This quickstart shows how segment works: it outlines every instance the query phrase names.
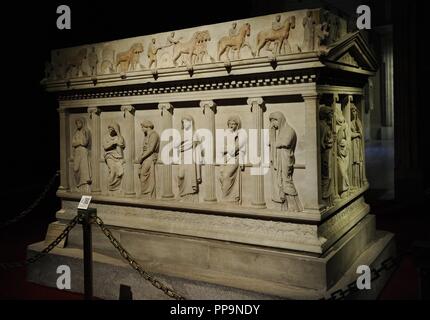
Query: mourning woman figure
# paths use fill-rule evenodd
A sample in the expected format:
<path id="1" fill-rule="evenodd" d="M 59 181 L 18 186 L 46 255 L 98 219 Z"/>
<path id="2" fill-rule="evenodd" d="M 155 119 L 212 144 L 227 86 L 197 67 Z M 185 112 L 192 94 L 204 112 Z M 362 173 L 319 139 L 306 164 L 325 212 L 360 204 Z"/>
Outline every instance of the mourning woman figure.
<path id="1" fill-rule="evenodd" d="M 362 124 L 358 116 L 358 111 L 355 105 L 351 103 L 351 135 L 352 169 L 352 186 L 359 188 L 363 186 L 364 179 L 363 164 L 363 147 L 362 143 L 363 135 L 363 131 Z"/>
<path id="2" fill-rule="evenodd" d="M 332 153 L 334 141 L 332 131 L 332 125 L 333 113 L 332 108 L 325 106 L 321 106 L 319 111 L 320 125 L 320 136 L 321 158 L 321 163 L 322 197 L 328 206 L 334 205 L 334 190 L 333 171 L 334 173 L 333 164 L 333 155 Z"/>
<path id="3" fill-rule="evenodd" d="M 219 181 L 220 180 L 222 195 L 222 201 L 240 204 L 241 200 L 241 172 L 244 168 L 244 158 L 247 139 L 245 134 L 241 130 L 241 122 L 239 116 L 231 116 L 227 122 L 228 128 L 225 136 L 226 140 L 225 148 L 223 152 L 225 163 L 221 168 Z"/>
<path id="4" fill-rule="evenodd" d="M 75 178 L 76 183 L 76 187 L 79 192 L 86 193 L 90 193 L 91 175 L 91 170 L 89 158 L 89 150 L 91 138 L 90 133 L 85 125 L 85 120 L 82 118 L 80 118 L 75 121 L 76 129 L 72 138 L 73 156 L 73 170 Z"/>
<path id="5" fill-rule="evenodd" d="M 280 112 L 275 112 L 270 114 L 270 158 L 272 177 L 272 199 L 274 202 L 281 203 L 281 209 L 284 211 L 302 211 L 303 209 L 300 201 L 293 181 L 293 177 L 295 160 L 295 151 L 297 140 L 296 132 L 287 122 L 285 116 Z"/>
<path id="6" fill-rule="evenodd" d="M 125 143 L 124 139 L 121 135 L 120 128 L 117 123 L 112 123 L 108 125 L 108 133 L 104 136 L 103 147 L 105 151 L 105 161 L 108 167 L 109 171 L 109 180 L 108 187 L 109 191 L 114 191 L 119 190 L 124 172 L 123 166 L 124 162 L 124 155 L 123 151 L 125 147 Z"/>
<path id="7" fill-rule="evenodd" d="M 194 120 L 191 116 L 187 115 L 182 117 L 181 122 L 182 133 L 180 142 L 174 146 L 179 153 L 180 161 L 178 168 L 178 184 L 180 201 L 193 202 L 198 202 L 199 185 L 201 182 L 201 164 L 200 166 L 201 158 L 199 153 L 200 147 L 199 149 L 200 140 L 194 133 Z"/>
<path id="8" fill-rule="evenodd" d="M 156 199 L 156 188 L 155 165 L 158 159 L 158 156 L 160 140 L 159 136 L 156 131 L 153 130 L 154 126 L 152 122 L 146 120 L 141 123 L 141 127 L 144 134 L 143 144 L 142 148 L 142 152 L 136 162 L 141 165 L 140 169 L 139 176 L 141 183 L 141 193 L 144 198 L 149 198 Z"/>

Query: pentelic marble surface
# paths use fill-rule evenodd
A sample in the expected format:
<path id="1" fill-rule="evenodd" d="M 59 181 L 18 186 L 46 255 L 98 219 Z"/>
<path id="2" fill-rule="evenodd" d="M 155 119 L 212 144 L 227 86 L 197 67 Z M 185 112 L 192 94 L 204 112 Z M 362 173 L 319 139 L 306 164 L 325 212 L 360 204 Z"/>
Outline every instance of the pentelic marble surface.
<path id="1" fill-rule="evenodd" d="M 180 242 L 183 254 L 177 256 L 176 270 L 157 269 L 157 263 L 150 265 L 157 272 L 271 294 L 289 295 L 288 291 L 274 289 L 272 284 L 287 288 L 297 286 L 313 290 L 328 290 L 374 241 L 375 229 L 362 193 L 369 187 L 366 177 L 363 132 L 364 85 L 377 68 L 376 60 L 360 32 L 347 33 L 345 20 L 323 9 L 288 12 L 114 41 L 52 51 L 51 61 L 47 62 L 43 84 L 47 90 L 57 95 L 59 103 L 61 184 L 57 193 L 62 200 L 62 208 L 56 215 L 63 224 L 76 216 L 76 206 L 81 194 L 91 195 L 99 216 L 131 246 L 137 259 L 161 259 L 153 246 L 143 252 L 133 241 L 156 241 L 161 234 L 163 250 L 172 255 Z M 286 270 L 276 269 L 280 276 L 273 281 L 259 261 L 254 266 L 263 269 L 252 275 L 261 282 L 261 287 L 241 284 L 245 269 L 226 264 L 223 269 L 224 278 L 196 276 L 206 269 L 209 274 L 220 266 L 206 260 L 195 272 L 185 267 L 200 253 L 216 252 L 221 256 L 237 255 L 235 259 L 249 259 L 244 250 L 273 266 L 280 262 L 297 270 L 320 264 L 314 282 L 301 281 L 306 275 L 297 271 L 296 279 L 282 275 Z M 328 254 L 338 257 L 340 265 L 329 263 Z M 223 253 L 214 248 L 215 243 L 222 247 Z"/>

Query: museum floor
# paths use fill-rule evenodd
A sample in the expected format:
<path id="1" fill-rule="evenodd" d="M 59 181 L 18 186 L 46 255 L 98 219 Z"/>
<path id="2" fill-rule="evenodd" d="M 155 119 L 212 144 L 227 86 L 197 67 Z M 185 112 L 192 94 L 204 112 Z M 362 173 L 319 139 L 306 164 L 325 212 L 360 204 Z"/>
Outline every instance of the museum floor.
<path id="1" fill-rule="evenodd" d="M 420 208 L 430 199 L 415 201 L 412 205 L 392 200 L 392 178 L 389 173 L 392 169 L 393 146 L 388 142 L 369 143 L 366 151 L 368 164 L 368 176 L 370 185 L 375 187 L 368 191 L 366 198 L 371 207 L 371 213 L 376 215 L 377 229 L 389 231 L 395 234 L 398 252 L 405 254 L 400 264 L 379 297 L 380 300 L 395 299 L 417 299 L 419 295 L 419 275 L 416 268 L 417 264 L 411 251 L 416 241 L 429 241 L 428 227 L 430 220 L 425 211 Z M 29 244 L 43 240 L 49 223 L 53 221 L 55 209 L 58 203 L 51 200 L 44 200 L 37 209 L 22 221 L 16 224 L 0 230 L 0 261 L 19 261 L 25 258 L 26 248 Z M 58 290 L 29 283 L 25 280 L 26 268 L 20 268 L 13 271 L 0 271 L 0 299 L 82 299 L 83 295 Z M 16 208 L 3 210 L 1 222 L 8 217 L 12 217 L 15 213 L 24 208 L 35 198 L 43 186 L 34 185 L 25 190 L 16 190 L 10 189 L 8 194 L 3 193 L 1 203 L 17 203 Z M 55 199 L 54 191 L 51 191 L 46 199 Z M 20 199 L 20 201 L 14 202 L 13 199 Z M 25 193 L 25 201 L 21 198 Z"/>

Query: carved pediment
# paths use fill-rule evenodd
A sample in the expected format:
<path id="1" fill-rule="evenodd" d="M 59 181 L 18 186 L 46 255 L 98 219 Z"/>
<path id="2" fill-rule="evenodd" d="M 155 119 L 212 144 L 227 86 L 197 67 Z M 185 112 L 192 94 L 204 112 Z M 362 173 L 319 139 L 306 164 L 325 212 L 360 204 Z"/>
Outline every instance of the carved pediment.
<path id="1" fill-rule="evenodd" d="M 356 71 L 356 72 L 372 74 L 377 70 L 377 62 L 375 57 L 365 40 L 360 32 L 355 32 L 347 35 L 329 47 L 323 62 L 330 67 L 345 69 L 349 71 Z"/>

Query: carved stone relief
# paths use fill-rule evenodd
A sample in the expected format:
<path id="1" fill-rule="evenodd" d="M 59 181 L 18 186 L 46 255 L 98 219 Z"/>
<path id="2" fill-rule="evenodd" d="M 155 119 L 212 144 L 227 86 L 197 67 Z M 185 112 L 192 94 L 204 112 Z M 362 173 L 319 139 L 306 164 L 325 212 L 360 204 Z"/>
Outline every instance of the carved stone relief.
<path id="1" fill-rule="evenodd" d="M 335 118 L 337 150 L 338 181 L 337 182 L 338 189 L 338 193 L 341 198 L 345 198 L 349 194 L 350 186 L 350 181 L 348 173 L 349 167 L 349 139 L 350 129 L 348 124 L 346 121 L 341 109 L 337 105 L 335 113 Z"/>
<path id="2" fill-rule="evenodd" d="M 242 196 L 242 171 L 244 171 L 244 155 L 246 151 L 247 138 L 240 129 L 241 129 L 241 119 L 237 116 L 230 116 L 227 122 L 228 129 L 225 137 L 226 143 L 224 144 L 225 148 L 222 155 L 225 161 L 225 164 L 221 166 L 219 179 L 221 187 L 222 196 L 221 200 L 224 202 L 229 202 L 239 204 L 241 204 Z"/>
<path id="3" fill-rule="evenodd" d="M 90 186 L 92 182 L 91 177 L 91 167 L 89 155 L 89 150 L 91 143 L 91 135 L 88 129 L 84 118 L 79 118 L 75 120 L 76 128 L 71 141 L 71 144 L 73 148 L 73 170 L 76 186 L 78 192 L 87 194 L 91 191 Z"/>
<path id="4" fill-rule="evenodd" d="M 156 177 L 155 166 L 157 162 L 158 158 L 159 149 L 160 143 L 160 139 L 158 133 L 154 129 L 154 124 L 150 121 L 146 120 L 141 123 L 141 127 L 144 134 L 141 153 L 136 161 L 140 166 L 138 175 L 141 183 L 141 193 L 142 197 L 147 198 L 156 199 Z"/>
<path id="5" fill-rule="evenodd" d="M 177 62 L 179 58 L 183 55 L 187 55 L 186 62 L 188 67 L 192 67 L 195 63 L 202 63 L 205 56 L 209 56 L 207 49 L 207 42 L 211 40 L 210 33 L 206 30 L 204 31 L 199 31 L 195 32 L 189 41 L 185 42 L 178 41 L 174 46 L 173 55 L 173 64 L 177 67 Z M 211 56 L 210 58 L 212 61 L 213 59 Z"/>
<path id="6" fill-rule="evenodd" d="M 270 123 L 270 163 L 272 175 L 272 199 L 274 202 L 281 203 L 281 210 L 286 211 L 303 211 L 303 208 L 298 196 L 293 180 L 294 167 L 295 161 L 295 151 L 297 140 L 296 132 L 288 123 L 283 113 L 279 112 L 275 112 L 269 115 Z"/>
<path id="7" fill-rule="evenodd" d="M 358 110 L 355 104 L 351 103 L 351 138 L 351 149 L 352 171 L 352 186 L 356 188 L 361 188 L 364 184 L 364 173 L 363 166 L 364 162 L 363 149 L 363 129 L 361 121 L 358 115 Z"/>
<path id="8" fill-rule="evenodd" d="M 116 55 L 116 59 L 115 66 L 117 70 L 123 73 L 130 71 L 133 71 L 137 69 L 139 62 L 140 55 L 144 50 L 144 46 L 140 43 L 133 43 L 129 50 L 122 52 L 121 52 Z"/>
<path id="9" fill-rule="evenodd" d="M 108 191 L 117 191 L 120 189 L 122 180 L 124 173 L 124 155 L 125 141 L 121 134 L 119 125 L 115 122 L 108 125 L 108 132 L 104 137 L 103 146 L 105 153 L 104 158 L 109 170 L 109 174 Z"/>
<path id="10" fill-rule="evenodd" d="M 295 16 L 291 16 L 285 19 L 284 23 L 281 22 L 281 15 L 277 15 L 275 20 L 272 24 L 272 28 L 271 29 L 259 32 L 257 36 L 257 49 L 256 47 L 257 56 L 260 56 L 260 52 L 262 48 L 266 45 L 270 46 L 273 42 L 273 46 L 272 52 L 274 55 L 281 54 L 291 53 L 291 48 L 288 41 L 290 30 L 295 28 Z"/>
<path id="11" fill-rule="evenodd" d="M 221 38 L 218 43 L 217 56 L 218 61 L 221 61 L 221 57 L 225 52 L 225 56 L 227 61 L 231 59 L 230 54 L 230 50 L 233 54 L 232 60 L 234 57 L 234 53 L 236 52 L 238 61 L 240 58 L 240 50 L 244 47 L 248 47 L 254 57 L 255 55 L 252 48 L 247 39 L 250 35 L 251 27 L 249 23 L 245 23 L 239 30 L 236 30 L 238 24 L 233 23 L 232 27 L 229 31 L 229 35 Z"/>
<path id="12" fill-rule="evenodd" d="M 322 105 L 319 112 L 320 126 L 320 136 L 321 158 L 321 173 L 322 195 L 323 200 L 327 206 L 332 206 L 334 203 L 334 185 L 333 178 L 334 180 L 333 155 L 333 146 L 334 142 L 333 135 L 333 112 L 332 108 Z"/>
<path id="13" fill-rule="evenodd" d="M 198 202 L 199 200 L 198 193 L 199 195 L 199 185 L 202 181 L 201 168 L 201 150 L 199 145 L 201 142 L 198 136 L 194 132 L 195 125 L 193 117 L 189 115 L 184 115 L 181 119 L 181 139 L 174 144 L 174 146 L 179 155 L 180 162 L 178 166 L 178 173 L 177 177 L 179 193 L 179 200 L 185 202 Z"/>

